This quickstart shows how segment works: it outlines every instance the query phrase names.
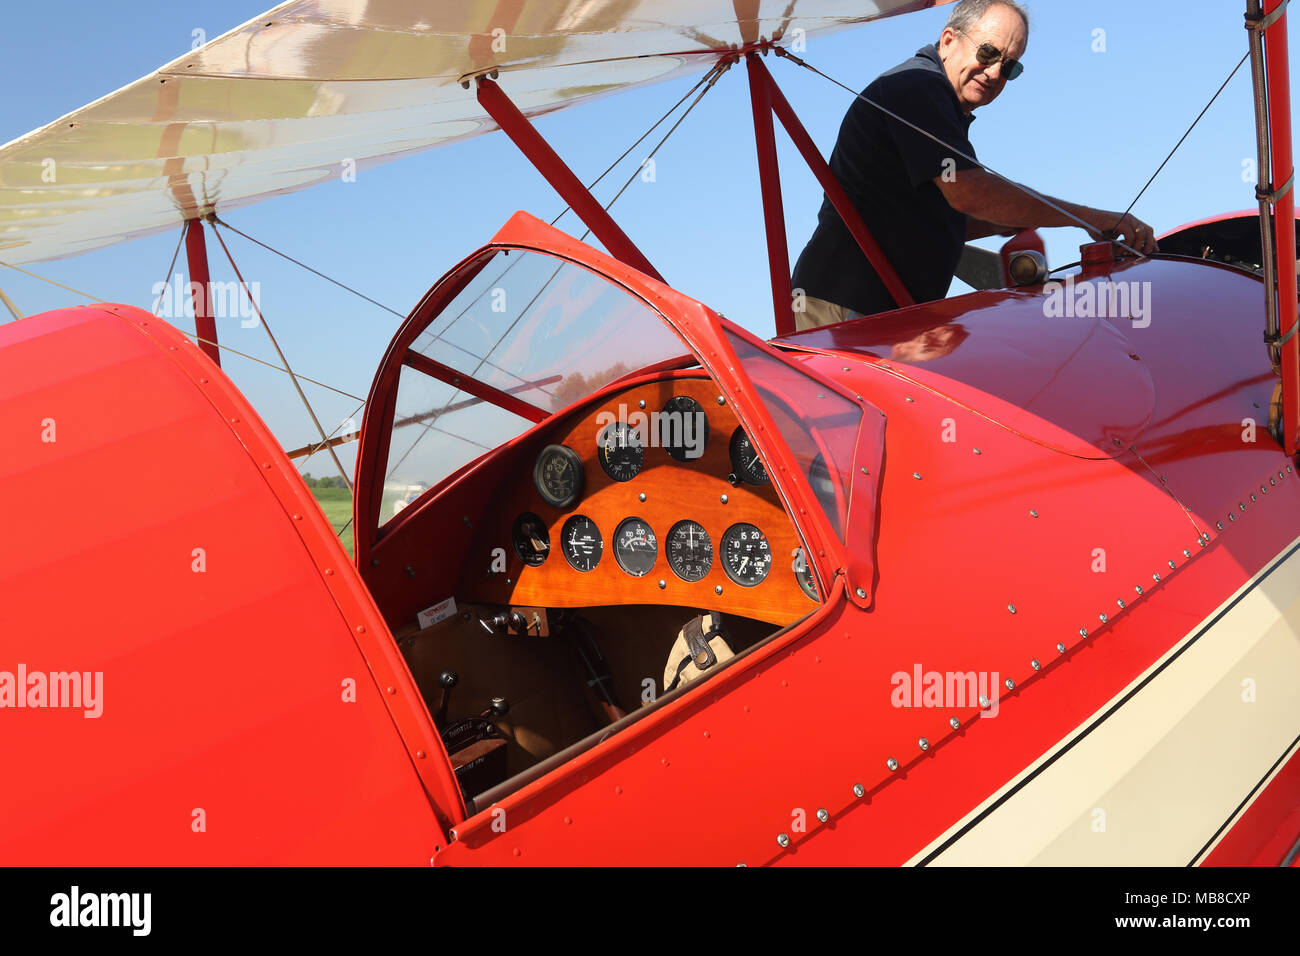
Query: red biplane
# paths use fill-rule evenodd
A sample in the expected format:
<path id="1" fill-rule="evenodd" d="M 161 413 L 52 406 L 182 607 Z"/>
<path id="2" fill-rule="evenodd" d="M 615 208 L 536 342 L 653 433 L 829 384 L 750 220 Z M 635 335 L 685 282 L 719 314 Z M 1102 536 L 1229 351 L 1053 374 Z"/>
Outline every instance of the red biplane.
<path id="1" fill-rule="evenodd" d="M 1300 508 L 1295 246 L 1284 2 L 1247 3 L 1261 133 L 1259 211 L 1177 229 L 1147 258 L 1102 241 L 1051 274 L 1023 235 L 993 265 L 989 289 L 796 334 L 773 142 L 775 114 L 834 198 L 834 180 L 765 65 L 794 21 L 823 31 L 937 5 L 930 0 L 814 1 L 658 0 L 649 19 L 633 4 L 292 0 L 120 91 L 0 149 L 4 181 L 65 149 L 105 158 L 72 195 L 31 184 L 0 210 L 0 259 L 33 263 L 184 223 L 192 278 L 205 287 L 207 227 L 227 209 L 317 181 L 316 143 L 370 160 L 502 128 L 610 250 L 602 253 L 522 211 L 433 285 L 393 337 L 369 392 L 354 477 L 355 559 L 349 557 L 284 450 L 222 369 L 210 304 L 200 293 L 195 339 L 137 307 L 104 304 L 53 311 L 0 327 L 0 496 L 11 506 L 1 567 L 0 759 L 25 774 L 0 794 L 0 862 L 85 864 L 372 863 L 1024 863 L 1275 864 L 1295 861 L 1300 833 Z M 778 336 L 766 342 L 668 285 L 532 126 L 529 117 L 613 88 L 738 65 L 749 72 Z M 103 504 L 64 499 L 71 473 L 98 473 Z M 1141 322 L 1140 288 L 1178 321 Z M 489 21 L 510 41 L 502 59 Z"/>

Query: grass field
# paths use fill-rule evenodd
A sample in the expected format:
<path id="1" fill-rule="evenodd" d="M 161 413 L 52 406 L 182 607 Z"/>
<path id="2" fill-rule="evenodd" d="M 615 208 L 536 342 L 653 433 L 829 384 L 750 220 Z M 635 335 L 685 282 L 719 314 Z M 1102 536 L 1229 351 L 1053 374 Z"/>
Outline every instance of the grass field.
<path id="1" fill-rule="evenodd" d="M 341 535 L 341 540 L 349 555 L 353 555 L 353 530 L 349 522 L 352 517 L 352 501 L 351 494 L 346 488 L 312 488 L 313 493 L 319 505 L 336 532 L 348 525 L 348 530 Z"/>

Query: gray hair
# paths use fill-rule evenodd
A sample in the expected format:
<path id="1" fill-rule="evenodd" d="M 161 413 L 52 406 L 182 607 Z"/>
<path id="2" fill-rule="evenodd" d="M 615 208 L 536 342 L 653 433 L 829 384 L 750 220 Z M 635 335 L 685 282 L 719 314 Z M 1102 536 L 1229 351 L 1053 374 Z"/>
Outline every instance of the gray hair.
<path id="1" fill-rule="evenodd" d="M 1025 24 L 1026 36 L 1029 30 L 1029 18 L 1027 12 L 1013 0 L 960 0 L 953 9 L 945 28 L 964 32 L 968 32 L 992 7 L 1001 6 L 1009 8 L 1019 15 Z"/>

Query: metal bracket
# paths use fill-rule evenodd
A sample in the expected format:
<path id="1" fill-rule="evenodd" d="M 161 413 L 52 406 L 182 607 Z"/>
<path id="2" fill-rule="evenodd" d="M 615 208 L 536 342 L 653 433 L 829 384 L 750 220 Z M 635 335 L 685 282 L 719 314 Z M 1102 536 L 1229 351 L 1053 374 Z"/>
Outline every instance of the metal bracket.
<path id="1" fill-rule="evenodd" d="M 471 72 L 462 75 L 458 81 L 461 87 L 468 90 L 472 83 L 479 84 L 485 79 L 496 80 L 499 78 L 499 67 L 495 66 Z"/>
<path id="2" fill-rule="evenodd" d="M 1285 344 L 1296 335 L 1297 331 L 1300 330 L 1300 322 L 1292 325 L 1291 329 L 1283 335 L 1264 333 L 1264 342 L 1271 347 L 1275 345 L 1279 347 Z"/>
<path id="3" fill-rule="evenodd" d="M 1245 28 L 1261 34 L 1274 24 L 1285 12 L 1290 0 L 1284 0 L 1271 14 L 1252 17 L 1249 13 L 1245 15 Z"/>
<path id="4" fill-rule="evenodd" d="M 1273 204 L 1288 193 L 1294 184 L 1295 173 L 1294 168 L 1289 177 L 1280 189 L 1274 190 L 1271 187 L 1267 189 L 1257 186 L 1255 192 L 1257 200 L 1261 201 L 1265 201 Z"/>

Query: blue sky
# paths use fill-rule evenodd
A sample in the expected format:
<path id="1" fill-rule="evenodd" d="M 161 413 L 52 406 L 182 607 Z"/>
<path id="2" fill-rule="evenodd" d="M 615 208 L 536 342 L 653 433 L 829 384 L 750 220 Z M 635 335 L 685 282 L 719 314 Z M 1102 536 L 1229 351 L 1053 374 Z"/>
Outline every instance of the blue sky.
<path id="1" fill-rule="evenodd" d="M 995 170 L 1049 194 L 1103 208 L 1124 209 L 1246 51 L 1244 0 L 1040 0 L 1026 4 L 1033 19 L 1024 75 L 978 114 L 970 135 L 980 158 Z M 483 242 L 518 208 L 550 220 L 563 204 L 501 133 L 360 171 L 355 182 L 334 182 L 228 213 L 230 223 L 405 314 L 442 273 Z M 655 182 L 636 182 L 614 207 L 613 214 L 670 283 L 765 337 L 774 330 L 745 70 L 733 69 L 715 87 L 657 156 Z M 53 21 L 40 3 L 7 8 L 0 83 L 9 92 L 0 111 L 0 141 L 7 141 L 138 78 L 188 50 L 196 27 L 213 38 L 268 8 L 266 0 L 136 0 L 118 5 L 69 0 Z M 246 279 L 259 282 L 266 316 L 296 370 L 363 397 L 399 319 L 234 236 L 231 249 Z M 1134 210 L 1160 232 L 1208 215 L 1253 206 L 1253 185 L 1243 181 L 1243 163 L 1255 156 L 1249 64 L 1245 65 Z M 693 77 L 620 94 L 540 119 L 538 127 L 583 180 L 594 178 L 693 84 Z M 949 11 L 938 8 L 810 40 L 804 58 L 856 90 L 936 38 Z M 177 239 L 175 232 L 28 268 L 103 298 L 151 308 L 153 285 L 163 279 Z M 307 443 L 316 436 L 286 376 L 228 354 L 224 366 L 287 448 Z M 769 68 L 820 147 L 828 156 L 850 95 L 786 62 L 769 60 Z M 812 231 L 822 191 L 777 127 L 791 263 Z M 8 269 L 0 269 L 0 286 L 28 315 L 85 301 Z M 218 329 L 223 344 L 275 361 L 262 329 L 241 329 L 237 317 Z M 1077 261 L 1081 229 L 1044 230 L 1051 265 Z M 328 431 L 357 403 L 308 387 Z M 596 192 L 607 200 L 645 155 L 640 150 Z M 214 279 L 233 278 L 217 244 L 209 242 Z M 327 475 L 329 460 L 319 455 L 304 470 Z M 568 215 L 558 225 L 577 236 L 584 227 Z"/>

